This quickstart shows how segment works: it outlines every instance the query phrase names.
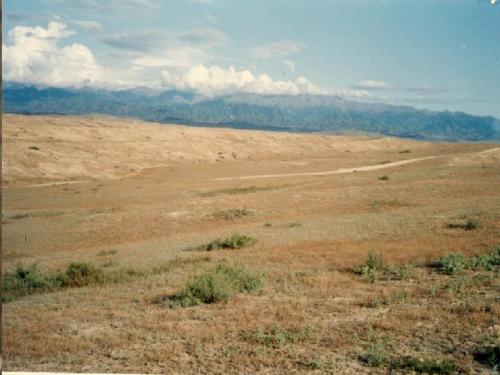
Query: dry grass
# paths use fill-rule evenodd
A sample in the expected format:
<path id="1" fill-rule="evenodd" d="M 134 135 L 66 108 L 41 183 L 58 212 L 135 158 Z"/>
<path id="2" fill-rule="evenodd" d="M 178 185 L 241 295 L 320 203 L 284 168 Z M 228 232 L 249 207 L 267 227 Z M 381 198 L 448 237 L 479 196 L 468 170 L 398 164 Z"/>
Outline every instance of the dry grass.
<path id="1" fill-rule="evenodd" d="M 91 262 L 104 273 L 103 282 L 24 295 L 4 305 L 3 356 L 5 370 L 171 373 L 187 374 L 210 373 L 377 373 L 417 371 L 487 373 L 494 365 L 500 339 L 499 266 L 485 267 L 484 256 L 500 239 L 500 164 L 482 152 L 483 169 L 467 161 L 492 145 L 468 144 L 429 144 L 386 139 L 343 139 L 300 136 L 304 150 L 298 141 L 286 149 L 286 142 L 295 139 L 265 134 L 266 147 L 279 143 L 280 156 L 269 152 L 256 161 L 247 159 L 260 136 L 251 132 L 254 144 L 246 143 L 238 158 L 211 163 L 208 151 L 205 160 L 193 165 L 193 159 L 164 159 L 166 166 L 148 169 L 122 180 L 104 179 L 82 183 L 36 187 L 15 187 L 4 190 L 4 209 L 7 214 L 3 232 L 4 271 L 12 271 L 17 263 L 38 263 L 40 272 L 51 274 L 64 271 L 74 261 Z M 262 276 L 263 287 L 250 293 L 235 292 L 215 303 L 175 309 L 154 302 L 160 296 L 175 296 L 201 277 L 208 286 L 212 281 L 203 277 L 221 263 L 240 264 Z M 338 175 L 273 179 L 251 185 L 213 180 L 225 176 L 305 172 L 373 164 L 373 160 L 397 160 L 411 148 L 411 158 L 433 155 L 439 158 L 387 170 L 390 181 L 378 181 L 379 171 Z M 210 243 L 214 238 L 228 239 L 232 233 L 242 233 L 258 241 L 252 246 L 230 251 L 188 252 L 182 250 Z M 176 141 L 193 136 L 199 142 L 210 133 L 210 143 L 224 134 L 236 143 L 244 137 L 236 131 L 175 128 Z M 16 181 L 13 172 L 25 160 L 9 150 L 5 162 L 11 166 L 10 183 L 13 187 L 28 182 L 47 182 L 33 171 Z M 41 119 L 34 119 L 34 126 L 14 124 L 7 126 L 7 139 L 23 128 L 34 132 Z M 63 136 L 68 129 L 59 118 L 55 125 L 43 127 L 53 136 Z M 74 127 L 84 133 L 99 129 L 93 122 L 76 118 Z M 118 135 L 141 130 L 141 137 L 150 136 L 144 128 L 129 123 Z M 40 145 L 36 155 L 43 157 L 51 142 L 40 142 L 32 134 L 30 142 Z M 466 225 L 470 217 L 480 223 L 474 229 L 448 228 L 448 224 Z M 242 207 L 251 207 L 254 215 L 242 215 Z M 464 255 L 434 261 L 453 252 Z M 230 153 L 229 141 L 219 144 Z M 321 138 L 321 147 L 308 147 Z M 107 144 L 96 143 L 108 154 Z M 367 262 L 368 253 L 376 254 Z"/>

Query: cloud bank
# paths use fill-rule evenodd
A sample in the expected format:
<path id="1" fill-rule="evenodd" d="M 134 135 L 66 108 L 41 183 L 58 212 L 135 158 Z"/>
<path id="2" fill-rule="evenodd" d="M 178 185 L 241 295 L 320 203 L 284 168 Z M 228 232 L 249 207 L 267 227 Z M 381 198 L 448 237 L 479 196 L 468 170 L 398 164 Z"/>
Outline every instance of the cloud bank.
<path id="1" fill-rule="evenodd" d="M 305 77 L 300 77 L 294 80 L 280 81 L 282 80 L 274 80 L 266 74 L 254 75 L 250 70 L 244 70 L 238 71 L 232 65 L 227 69 L 217 66 L 213 66 L 207 67 L 200 64 L 190 69 L 187 73 L 180 75 L 175 75 L 166 70 L 161 72 L 163 86 L 169 89 L 187 90 L 196 91 L 209 96 L 220 95 L 240 92 L 262 94 L 289 94 L 293 95 L 302 94 L 310 94 L 325 95 L 329 94 L 328 90 L 321 88 L 310 82 Z"/>
<path id="2" fill-rule="evenodd" d="M 50 21 L 47 28 L 18 26 L 8 32 L 8 44 L 2 44 L 2 63 L 3 79 L 7 81 L 42 84 L 58 87 L 91 85 L 102 81 L 104 77 L 103 68 L 97 63 L 91 50 L 84 45 L 76 43 L 63 47 L 59 46 L 59 41 L 70 36 L 75 33 L 67 29 L 64 24 Z"/>

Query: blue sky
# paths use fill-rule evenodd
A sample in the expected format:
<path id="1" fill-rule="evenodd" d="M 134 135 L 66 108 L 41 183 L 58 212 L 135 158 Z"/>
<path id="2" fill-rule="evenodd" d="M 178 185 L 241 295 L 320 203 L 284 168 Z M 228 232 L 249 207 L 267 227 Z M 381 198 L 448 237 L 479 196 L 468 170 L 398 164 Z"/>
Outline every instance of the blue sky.
<path id="1" fill-rule="evenodd" d="M 492 5 L 490 0 L 250 0 L 4 0 L 3 65 L 3 80 L 63 87 L 86 86 L 115 89 L 144 86 L 160 90 L 173 89 L 193 90 L 208 95 L 242 92 L 294 94 L 303 93 L 337 95 L 364 100 L 410 105 L 422 108 L 457 110 L 500 117 L 500 4 Z"/>

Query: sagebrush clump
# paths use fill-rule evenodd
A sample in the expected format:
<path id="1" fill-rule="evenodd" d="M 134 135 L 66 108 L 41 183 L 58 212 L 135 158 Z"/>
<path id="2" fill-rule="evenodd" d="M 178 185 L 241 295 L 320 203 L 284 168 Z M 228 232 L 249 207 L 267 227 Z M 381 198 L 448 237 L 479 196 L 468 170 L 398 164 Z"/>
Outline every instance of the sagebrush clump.
<path id="1" fill-rule="evenodd" d="M 263 284 L 261 276 L 253 273 L 244 266 L 240 265 L 233 265 L 221 263 L 212 269 L 196 277 L 190 282 L 186 286 L 182 291 L 177 294 L 161 298 L 160 301 L 167 302 L 168 306 L 173 307 L 188 307 L 203 304 L 208 304 L 226 301 L 238 293 L 248 293 L 259 289 Z"/>

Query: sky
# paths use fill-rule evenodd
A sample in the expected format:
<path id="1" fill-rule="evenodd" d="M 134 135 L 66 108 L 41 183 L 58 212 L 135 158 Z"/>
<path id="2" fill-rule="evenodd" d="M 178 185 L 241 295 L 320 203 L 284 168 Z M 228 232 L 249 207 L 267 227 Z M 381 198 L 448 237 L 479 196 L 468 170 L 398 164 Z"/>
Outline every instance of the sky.
<path id="1" fill-rule="evenodd" d="M 115 90 L 146 86 L 158 90 L 186 90 L 212 96 L 234 93 L 339 95 L 351 99 L 407 105 L 435 110 L 458 110 L 474 114 L 500 116 L 500 2 L 494 6 L 493 0 L 98 0 L 3 0 L 2 76 L 4 81 L 59 87 L 89 87 Z"/>

